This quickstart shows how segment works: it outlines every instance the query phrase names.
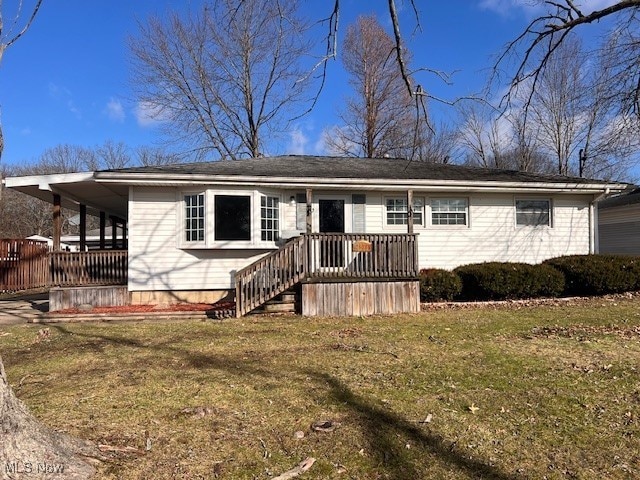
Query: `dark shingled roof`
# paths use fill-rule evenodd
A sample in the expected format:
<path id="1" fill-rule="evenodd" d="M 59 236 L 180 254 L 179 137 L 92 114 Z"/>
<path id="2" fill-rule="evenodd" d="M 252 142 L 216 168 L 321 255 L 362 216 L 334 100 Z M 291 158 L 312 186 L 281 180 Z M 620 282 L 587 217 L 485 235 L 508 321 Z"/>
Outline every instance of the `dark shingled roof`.
<path id="1" fill-rule="evenodd" d="M 270 177 L 356 179 L 429 180 L 446 180 L 469 181 L 568 183 L 583 184 L 602 184 L 609 183 L 604 181 L 554 175 L 543 175 L 510 170 L 491 169 L 445 164 L 437 164 L 393 158 L 379 158 L 373 159 L 338 157 L 302 156 L 290 155 L 247 159 L 232 161 L 221 161 L 138 167 L 102 171 L 116 173 L 182 175 L 205 175 Z M 102 172 L 97 172 L 98 179 Z"/>

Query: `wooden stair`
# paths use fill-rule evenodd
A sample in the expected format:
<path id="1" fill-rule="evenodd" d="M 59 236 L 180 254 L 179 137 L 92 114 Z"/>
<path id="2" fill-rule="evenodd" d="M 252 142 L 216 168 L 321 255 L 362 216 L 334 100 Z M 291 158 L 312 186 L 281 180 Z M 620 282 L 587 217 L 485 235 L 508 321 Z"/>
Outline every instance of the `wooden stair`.
<path id="1" fill-rule="evenodd" d="M 251 312 L 249 314 L 280 313 L 300 313 L 301 309 L 300 298 L 300 289 L 298 284 L 296 287 L 290 289 L 280 294 L 269 300 Z"/>
<path id="2" fill-rule="evenodd" d="M 292 303 L 295 311 L 296 301 L 291 299 L 286 292 L 293 288 L 300 289 L 301 282 L 308 281 L 329 282 L 374 280 L 415 278 L 418 274 L 418 262 L 416 234 L 347 234 L 316 233 L 307 234 L 291 239 L 278 250 L 268 254 L 235 273 L 236 307 L 236 316 L 239 317 L 269 304 L 263 311 L 290 311 Z"/>

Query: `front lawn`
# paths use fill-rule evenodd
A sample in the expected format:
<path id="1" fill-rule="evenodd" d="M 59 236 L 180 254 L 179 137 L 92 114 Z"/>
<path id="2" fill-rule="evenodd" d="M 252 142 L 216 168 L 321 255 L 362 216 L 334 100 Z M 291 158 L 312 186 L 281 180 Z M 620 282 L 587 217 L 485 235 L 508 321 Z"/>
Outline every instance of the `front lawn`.
<path id="1" fill-rule="evenodd" d="M 195 479 L 199 478 L 268 479 L 292 468 L 309 456 L 317 461 L 301 478 L 375 479 L 468 478 L 640 478 L 640 298 L 630 299 L 603 299 L 534 307 L 452 309 L 389 317 L 313 319 L 287 316 L 259 317 L 207 322 L 88 324 L 13 327 L 0 330 L 0 349 L 10 381 L 18 395 L 45 424 L 103 445 L 108 458 L 99 469 L 98 479 Z M 324 423 L 324 431 L 313 430 L 312 424 Z M 37 332 L 48 327 L 49 335 Z"/>

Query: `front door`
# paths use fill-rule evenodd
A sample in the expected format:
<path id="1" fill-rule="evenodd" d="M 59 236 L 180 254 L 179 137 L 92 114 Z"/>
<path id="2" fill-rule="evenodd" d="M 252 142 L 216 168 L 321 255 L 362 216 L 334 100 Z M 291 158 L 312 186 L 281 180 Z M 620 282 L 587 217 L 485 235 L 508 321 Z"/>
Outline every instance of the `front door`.
<path id="1" fill-rule="evenodd" d="M 319 233 L 345 233 L 345 200 L 339 199 L 318 199 L 319 215 Z M 340 238 L 321 240 L 320 257 L 320 267 L 344 267 L 345 264 L 343 240 Z"/>
<path id="2" fill-rule="evenodd" d="M 340 199 L 319 199 L 319 233 L 345 233 L 345 201 Z"/>

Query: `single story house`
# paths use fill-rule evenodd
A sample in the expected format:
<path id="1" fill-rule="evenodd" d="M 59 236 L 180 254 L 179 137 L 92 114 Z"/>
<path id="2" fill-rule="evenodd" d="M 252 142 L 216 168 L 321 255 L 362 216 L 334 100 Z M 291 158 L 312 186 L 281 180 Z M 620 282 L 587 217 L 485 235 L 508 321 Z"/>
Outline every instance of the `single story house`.
<path id="1" fill-rule="evenodd" d="M 111 217 L 116 224 L 127 225 L 126 278 L 128 300 L 134 304 L 179 301 L 216 301 L 234 291 L 238 301 L 251 297 L 247 309 L 254 307 L 294 284 L 308 285 L 308 297 L 320 303 L 319 296 L 354 297 L 353 283 L 412 280 L 408 290 L 415 296 L 417 270 L 432 267 L 448 269 L 473 262 L 504 261 L 536 263 L 559 255 L 597 253 L 597 201 L 608 194 L 623 191 L 628 184 L 587 179 L 393 159 L 371 159 L 313 156 L 279 156 L 230 161 L 139 167 L 93 172 L 6 178 L 6 186 L 53 203 L 87 212 Z M 357 290 L 359 297 L 380 296 L 380 292 Z M 340 281 L 351 284 L 345 293 L 335 291 Z M 332 284 L 319 291 L 317 284 Z"/>
<path id="2" fill-rule="evenodd" d="M 610 197 L 599 202 L 598 208 L 599 253 L 610 254 L 640 255 L 640 189 L 635 189 L 627 193 Z"/>

